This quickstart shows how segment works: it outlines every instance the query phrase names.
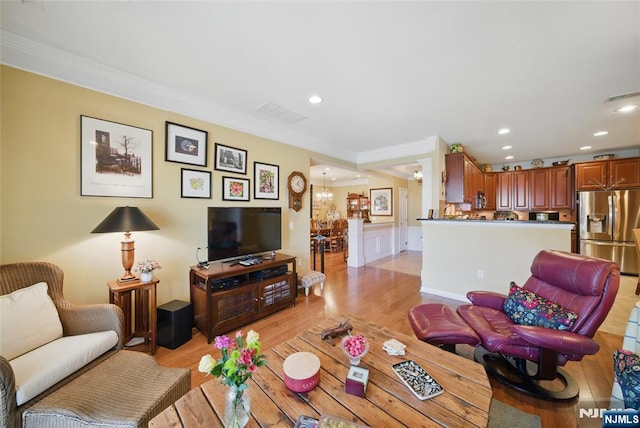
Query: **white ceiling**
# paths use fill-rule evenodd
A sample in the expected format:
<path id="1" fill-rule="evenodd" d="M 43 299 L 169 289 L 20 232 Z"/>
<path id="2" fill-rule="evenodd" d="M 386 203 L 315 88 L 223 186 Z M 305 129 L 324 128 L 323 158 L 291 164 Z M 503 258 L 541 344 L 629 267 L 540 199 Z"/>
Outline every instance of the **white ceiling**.
<path id="1" fill-rule="evenodd" d="M 578 1 L 567 2 L 481 1 L 457 2 L 413 1 L 409 2 L 215 1 L 68 1 L 23 0 L 1 2 L 2 63 L 333 156 L 356 165 L 371 162 L 376 156 L 392 165 L 397 154 L 420 157 L 420 141 L 437 136 L 449 143 L 460 143 L 481 163 L 503 164 L 505 153 L 500 147 L 509 144 L 515 161 L 578 155 L 580 146 L 591 145 L 593 153 L 636 148 L 640 145 L 640 110 L 626 115 L 613 112 L 622 102 L 606 102 L 608 97 L 640 90 L 640 2 Z M 287 119 L 302 119 L 293 123 L 256 111 L 268 102 L 285 111 Z M 321 95 L 325 102 L 313 106 L 306 101 L 311 94 Z M 496 134 L 502 126 L 513 129 L 509 135 Z M 604 138 L 592 136 L 598 130 L 610 131 Z M 640 95 L 625 101 L 640 102 Z"/>

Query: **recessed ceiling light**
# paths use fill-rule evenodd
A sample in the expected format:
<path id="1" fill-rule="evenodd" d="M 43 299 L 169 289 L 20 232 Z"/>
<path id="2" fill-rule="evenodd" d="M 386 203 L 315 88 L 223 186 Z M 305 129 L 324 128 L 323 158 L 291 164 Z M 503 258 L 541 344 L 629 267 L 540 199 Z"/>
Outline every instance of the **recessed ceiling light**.
<path id="1" fill-rule="evenodd" d="M 597 136 L 603 136 L 608 134 L 608 131 L 598 131 L 593 134 L 593 136 L 599 137 Z"/>
<path id="2" fill-rule="evenodd" d="M 615 110 L 617 112 L 625 113 L 633 111 L 636 109 L 637 109 L 638 105 L 636 104 L 629 104 L 631 105 L 626 105 L 622 107 Z"/>
<path id="3" fill-rule="evenodd" d="M 502 135 L 510 133 L 512 131 L 508 128 L 503 128 L 498 131 L 498 134 Z"/>
<path id="4" fill-rule="evenodd" d="M 514 156 L 510 155 L 509 155 L 505 157 L 506 160 L 510 160 L 514 158 Z"/>
<path id="5" fill-rule="evenodd" d="M 588 145 L 586 146 L 584 146 L 580 147 L 580 150 L 589 150 L 593 147 Z"/>
<path id="6" fill-rule="evenodd" d="M 513 147 L 509 145 L 506 145 L 502 147 L 502 150 L 509 150 Z"/>
<path id="7" fill-rule="evenodd" d="M 318 104 L 322 102 L 324 100 L 319 96 L 317 95 L 313 95 L 309 97 L 308 101 L 313 104 Z"/>
<path id="8" fill-rule="evenodd" d="M 360 178 L 361 176 L 362 175 L 358 174 L 357 173 L 356 178 Z"/>

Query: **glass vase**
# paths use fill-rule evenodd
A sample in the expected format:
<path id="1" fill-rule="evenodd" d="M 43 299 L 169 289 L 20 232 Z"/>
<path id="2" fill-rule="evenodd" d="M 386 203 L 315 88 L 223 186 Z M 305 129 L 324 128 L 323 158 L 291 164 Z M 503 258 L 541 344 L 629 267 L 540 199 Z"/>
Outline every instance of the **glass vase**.
<path id="1" fill-rule="evenodd" d="M 242 428 L 248 423 L 250 412 L 250 399 L 247 384 L 243 384 L 241 387 L 235 386 L 229 387 L 226 394 L 225 405 L 225 428 Z"/>

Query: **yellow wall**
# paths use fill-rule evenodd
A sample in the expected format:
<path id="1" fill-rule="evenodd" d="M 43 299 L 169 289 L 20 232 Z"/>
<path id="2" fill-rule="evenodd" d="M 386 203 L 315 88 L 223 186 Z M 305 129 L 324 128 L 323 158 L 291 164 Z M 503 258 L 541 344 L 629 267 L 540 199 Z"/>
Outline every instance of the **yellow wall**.
<path id="1" fill-rule="evenodd" d="M 57 263 L 65 271 L 65 296 L 74 303 L 106 302 L 108 295 L 106 282 L 121 275 L 120 246 L 121 234 L 90 234 L 91 230 L 117 206 L 139 206 L 159 227 L 160 231 L 134 232 L 137 260 L 148 258 L 157 259 L 164 268 L 155 273 L 161 282 L 158 287 L 158 305 L 174 299 L 189 300 L 188 267 L 195 264 L 196 247 L 207 247 L 206 211 L 208 206 L 280 206 L 283 210 L 283 231 L 282 252 L 297 256 L 304 268 L 308 265 L 309 199 L 305 196 L 300 212 L 289 209 L 286 179 L 291 171 L 298 170 L 309 176 L 310 153 L 305 150 L 68 84 L 4 66 L 1 70 L 1 155 L 0 263 L 41 260 Z M 80 119 L 83 115 L 153 130 L 153 199 L 80 196 Z M 248 151 L 247 176 L 253 185 L 253 161 L 280 165 L 280 197 L 278 201 L 225 202 L 221 200 L 221 176 L 234 174 L 213 170 L 214 146 L 216 142 Z M 209 140 L 207 168 L 165 161 L 165 120 L 208 131 Z M 180 168 L 200 169 L 212 172 L 212 199 L 185 199 L 180 196 Z"/>

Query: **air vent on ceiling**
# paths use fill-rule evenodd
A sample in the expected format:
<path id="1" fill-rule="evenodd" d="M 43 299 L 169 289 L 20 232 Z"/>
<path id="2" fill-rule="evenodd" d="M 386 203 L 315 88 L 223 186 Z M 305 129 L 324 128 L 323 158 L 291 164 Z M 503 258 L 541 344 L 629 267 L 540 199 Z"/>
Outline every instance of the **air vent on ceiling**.
<path id="1" fill-rule="evenodd" d="M 636 92 L 632 92 L 609 97 L 606 102 L 613 102 L 631 98 L 635 97 L 640 96 L 640 91 L 634 91 Z"/>
<path id="2" fill-rule="evenodd" d="M 308 119 L 306 117 L 291 111 L 279 105 L 272 102 L 267 102 L 255 110 L 270 117 L 277 119 L 293 124 L 297 123 L 303 120 Z"/>

